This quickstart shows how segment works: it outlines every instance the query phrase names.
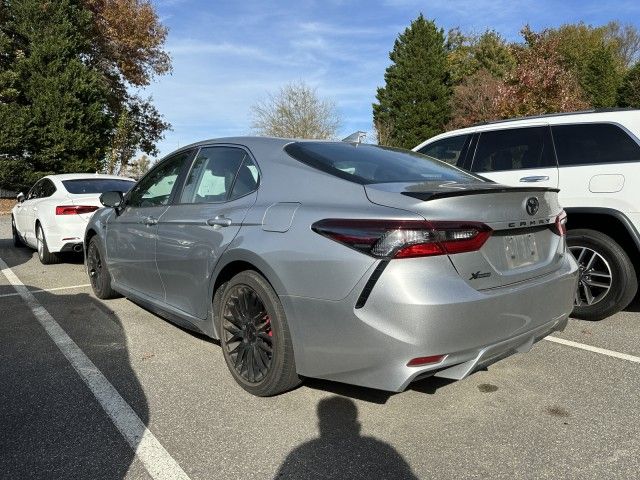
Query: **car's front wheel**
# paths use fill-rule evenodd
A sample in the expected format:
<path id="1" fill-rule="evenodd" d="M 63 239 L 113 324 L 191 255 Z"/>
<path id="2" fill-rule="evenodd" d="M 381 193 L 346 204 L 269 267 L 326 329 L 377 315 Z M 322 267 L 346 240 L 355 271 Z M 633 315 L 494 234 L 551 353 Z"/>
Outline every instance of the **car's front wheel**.
<path id="1" fill-rule="evenodd" d="M 11 224 L 13 241 L 14 247 L 20 247 L 24 246 L 24 245 L 18 233 L 14 218 L 12 215 L 11 220 Z"/>
<path id="2" fill-rule="evenodd" d="M 61 262 L 59 255 L 55 253 L 51 253 L 49 250 L 44 232 L 42 226 L 38 223 L 36 227 L 36 240 L 38 256 L 40 261 L 43 265 L 47 265 L 59 263 Z"/>
<path id="3" fill-rule="evenodd" d="M 630 258 L 621 246 L 610 237 L 600 232 L 589 229 L 577 229 L 568 231 L 567 243 L 571 252 L 578 262 L 580 275 L 579 281 L 574 300 L 573 317 L 589 320 L 601 320 L 625 308 L 635 296 L 638 286 L 636 273 Z"/>
<path id="4" fill-rule="evenodd" d="M 94 235 L 89 242 L 87 249 L 87 269 L 93 291 L 97 298 L 102 299 L 109 299 L 118 297 L 119 295 L 116 291 L 111 288 L 111 276 L 107 267 L 99 240 Z"/>
<path id="5" fill-rule="evenodd" d="M 272 396 L 294 388 L 301 382 L 296 372 L 292 343 L 284 310 L 276 293 L 267 281 L 255 271 L 244 271 L 235 276 L 223 286 L 224 290 L 214 304 L 220 341 L 226 363 L 236 382 L 249 393 L 258 396 Z"/>

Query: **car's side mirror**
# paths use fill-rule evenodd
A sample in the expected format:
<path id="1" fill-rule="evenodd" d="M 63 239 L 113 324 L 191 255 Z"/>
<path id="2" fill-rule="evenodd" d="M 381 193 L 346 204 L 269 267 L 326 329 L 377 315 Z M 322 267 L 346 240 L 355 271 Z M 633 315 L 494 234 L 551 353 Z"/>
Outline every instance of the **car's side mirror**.
<path id="1" fill-rule="evenodd" d="M 16 196 L 18 202 L 21 203 L 25 201 L 25 197 L 24 193 L 20 192 L 19 194 L 18 192 L 17 198 Z"/>
<path id="2" fill-rule="evenodd" d="M 109 191 L 101 194 L 100 198 L 100 202 L 106 207 L 113 208 L 117 209 L 121 207 L 123 203 L 123 196 L 122 192 L 116 191 Z"/>

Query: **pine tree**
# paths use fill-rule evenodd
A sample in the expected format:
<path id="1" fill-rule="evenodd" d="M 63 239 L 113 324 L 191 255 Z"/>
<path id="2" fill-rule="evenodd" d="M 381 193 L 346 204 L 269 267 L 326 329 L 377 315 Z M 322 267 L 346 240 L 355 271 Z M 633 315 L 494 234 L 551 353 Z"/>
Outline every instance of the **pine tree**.
<path id="1" fill-rule="evenodd" d="M 421 13 L 403 33 L 399 35 L 389 56 L 393 63 L 385 71 L 385 86 L 377 89 L 377 104 L 373 104 L 374 125 L 379 133 L 379 143 L 406 148 L 411 148 L 428 138 L 443 131 L 449 119 L 451 90 L 449 83 L 447 59 L 444 32 L 435 25 L 434 21 L 427 21 Z"/>
<path id="2" fill-rule="evenodd" d="M 640 62 L 638 62 L 628 71 L 623 81 L 618 93 L 618 105 L 621 107 L 625 107 L 640 108 Z"/>
<path id="3" fill-rule="evenodd" d="M 118 158 L 117 169 L 124 168 L 137 150 L 150 154 L 156 154 L 155 144 L 169 126 L 153 105 L 151 100 L 132 94 L 130 88 L 148 85 L 154 76 L 168 73 L 171 68 L 170 58 L 163 48 L 167 33 L 150 2 L 143 0 L 0 0 L 0 185 L 12 190 L 26 188 L 45 173 L 90 172 L 102 170 L 107 158 Z"/>
<path id="4" fill-rule="evenodd" d="M 594 27 L 583 23 L 563 25 L 557 29 L 546 29 L 539 33 L 544 39 L 557 42 L 557 50 L 561 56 L 563 64 L 575 74 L 588 102 L 592 107 L 603 108 L 616 106 L 616 93 L 620 85 L 624 70 L 624 59 L 619 49 L 619 42 L 608 33 L 608 27 Z"/>
<path id="5" fill-rule="evenodd" d="M 14 78 L 10 98 L 0 104 L 0 152 L 4 154 L 0 161 L 0 183 L 14 188 L 26 188 L 38 177 L 48 173 L 79 172 L 94 172 L 100 168 L 113 123 L 108 111 L 108 89 L 100 74 L 81 61 L 92 53 L 88 33 L 92 15 L 76 0 L 61 0 L 54 2 L 42 2 L 38 0 L 19 0 L 3 4 L 6 18 L 2 25 L 3 34 L 16 43 L 8 46 L 11 59 L 2 68 L 2 75 Z"/>
<path id="6" fill-rule="evenodd" d="M 613 47 L 603 44 L 591 52 L 584 68 L 579 77 L 580 82 L 591 105 L 596 108 L 606 108 L 616 106 L 617 92 L 622 81 L 621 68 L 614 55 Z"/>
<path id="7" fill-rule="evenodd" d="M 446 40 L 446 46 L 448 58 L 451 84 L 455 86 L 464 83 L 470 77 L 479 72 L 484 71 L 496 78 L 502 78 L 515 67 L 515 59 L 510 47 L 500 34 L 494 30 L 488 30 L 479 35 L 464 35 L 458 28 L 449 30 Z M 479 75 L 484 76 L 484 72 Z"/>

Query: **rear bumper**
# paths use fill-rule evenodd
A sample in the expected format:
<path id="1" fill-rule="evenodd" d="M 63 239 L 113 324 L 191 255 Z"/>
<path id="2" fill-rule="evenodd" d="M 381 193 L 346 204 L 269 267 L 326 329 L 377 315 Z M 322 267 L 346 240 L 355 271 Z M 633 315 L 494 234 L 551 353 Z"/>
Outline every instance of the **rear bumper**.
<path id="1" fill-rule="evenodd" d="M 80 245 L 80 251 L 82 250 L 83 240 L 85 229 L 88 223 L 81 219 L 76 219 L 80 221 L 66 221 L 62 224 L 45 225 L 45 234 L 48 248 L 50 252 L 73 252 L 76 245 Z"/>
<path id="2" fill-rule="evenodd" d="M 474 290 L 455 272 L 448 258 L 408 259 L 390 262 L 373 289 L 365 305 L 359 309 L 353 308 L 371 272 L 367 273 L 349 295 L 340 302 L 287 296 L 281 297 L 291 328 L 298 374 L 322 378 L 391 391 L 402 391 L 412 381 L 432 374 L 446 378 L 461 379 L 478 369 L 512 353 L 528 351 L 534 343 L 555 330 L 563 329 L 572 310 L 577 278 L 577 266 L 570 254 L 562 258 L 561 268 L 552 274 L 515 285 L 483 291 Z M 414 358 L 433 355 L 447 355 L 439 364 L 420 367 L 408 367 L 407 362 Z"/>
<path id="3" fill-rule="evenodd" d="M 64 244 L 60 250 L 60 252 L 72 252 L 79 253 L 83 251 L 83 243 L 80 238 L 75 240 L 77 241 L 73 242 L 69 242 Z"/>

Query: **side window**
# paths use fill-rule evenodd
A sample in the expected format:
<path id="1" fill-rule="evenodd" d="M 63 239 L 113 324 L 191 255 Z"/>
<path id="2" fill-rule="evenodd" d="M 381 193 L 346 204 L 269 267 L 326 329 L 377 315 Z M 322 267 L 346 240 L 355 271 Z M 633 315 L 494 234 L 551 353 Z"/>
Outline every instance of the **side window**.
<path id="1" fill-rule="evenodd" d="M 43 182 L 43 180 L 40 180 L 31 188 L 27 196 L 27 199 L 34 199 L 41 198 L 41 194 Z"/>
<path id="2" fill-rule="evenodd" d="M 239 148 L 229 147 L 202 147 L 194 161 L 183 190 L 180 203 L 217 203 L 240 197 L 254 190 L 257 186 L 257 169 L 245 151 Z"/>
<path id="3" fill-rule="evenodd" d="M 419 152 L 450 164 L 459 166 L 459 160 L 467 139 L 470 135 L 466 134 L 446 138 L 427 145 L 420 149 Z"/>
<path id="4" fill-rule="evenodd" d="M 527 128 L 519 128 L 481 132 L 472 166 L 472 172 L 482 172 L 505 171 L 521 169 L 529 169 L 556 166 L 548 127 L 531 127 Z"/>
<path id="5" fill-rule="evenodd" d="M 247 154 L 244 159 L 243 163 L 238 172 L 229 200 L 237 199 L 250 193 L 257 189 L 259 182 L 259 172 L 256 166 Z"/>
<path id="6" fill-rule="evenodd" d="M 48 179 L 44 179 L 42 182 L 42 187 L 40 191 L 40 197 L 44 198 L 45 197 L 49 197 L 53 195 L 56 191 L 56 188 L 52 181 Z"/>
<path id="7" fill-rule="evenodd" d="M 618 125 L 604 124 L 580 124 L 551 126 L 559 165 L 564 166 L 601 163 L 610 163 L 636 161 L 640 160 L 640 146 L 622 129 Z"/>
<path id="8" fill-rule="evenodd" d="M 171 194 L 176 185 L 177 180 L 181 170 L 191 151 L 186 151 L 178 154 L 164 161 L 145 176 L 132 190 L 127 202 L 130 207 L 147 207 L 162 206 L 167 204 L 171 198 Z"/>

